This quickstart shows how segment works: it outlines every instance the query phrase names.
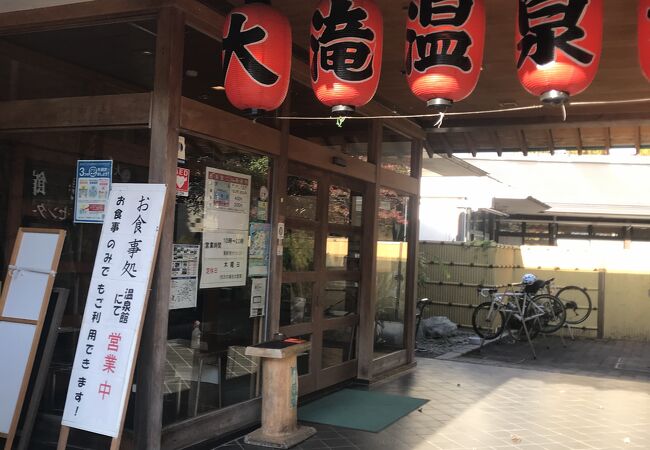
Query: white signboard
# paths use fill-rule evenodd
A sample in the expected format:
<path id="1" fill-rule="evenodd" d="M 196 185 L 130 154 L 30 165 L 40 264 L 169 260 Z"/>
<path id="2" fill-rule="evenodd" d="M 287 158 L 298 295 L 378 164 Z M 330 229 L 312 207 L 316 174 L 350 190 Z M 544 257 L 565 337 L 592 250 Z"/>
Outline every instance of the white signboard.
<path id="1" fill-rule="evenodd" d="M 207 167 L 204 205 L 205 211 L 204 230 L 248 230 L 251 189 L 251 176 Z"/>
<path id="2" fill-rule="evenodd" d="M 252 278 L 251 294 L 250 315 L 251 318 L 264 316 L 265 312 L 266 299 L 267 283 L 268 278 L 264 277 L 264 278 Z"/>
<path id="3" fill-rule="evenodd" d="M 202 267 L 200 289 L 208 288 L 242 286 L 246 285 L 246 280 L 248 245 L 248 231 L 236 230 L 225 230 L 223 231 L 204 231 L 203 236 Z"/>
<path id="4" fill-rule="evenodd" d="M 157 245 L 166 189 L 164 185 L 146 184 L 114 184 L 110 194 L 87 299 L 68 390 L 62 425 L 114 437 L 119 435 L 131 385 L 134 361 L 146 303 Z"/>
<path id="5" fill-rule="evenodd" d="M 201 289 L 207 288 L 244 286 L 246 282 L 251 185 L 251 176 L 207 167 L 204 206 L 204 224 L 202 258 L 202 270 L 200 284 Z"/>
<path id="6" fill-rule="evenodd" d="M 170 310 L 196 307 L 197 303 L 198 277 L 200 246 L 194 245 L 174 244 L 173 249 L 171 289 Z"/>

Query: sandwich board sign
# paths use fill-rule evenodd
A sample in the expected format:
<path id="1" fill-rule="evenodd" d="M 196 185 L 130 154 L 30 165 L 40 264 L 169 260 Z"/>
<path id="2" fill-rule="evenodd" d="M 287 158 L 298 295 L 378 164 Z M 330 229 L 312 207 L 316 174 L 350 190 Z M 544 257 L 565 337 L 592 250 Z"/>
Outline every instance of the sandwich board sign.
<path id="1" fill-rule="evenodd" d="M 65 404 L 59 447 L 65 448 L 70 427 L 112 437 L 113 441 L 111 448 L 118 448 L 131 386 L 134 368 L 159 241 L 161 221 L 165 207 L 166 186 L 157 184 L 114 184 L 109 197 L 91 280 Z"/>

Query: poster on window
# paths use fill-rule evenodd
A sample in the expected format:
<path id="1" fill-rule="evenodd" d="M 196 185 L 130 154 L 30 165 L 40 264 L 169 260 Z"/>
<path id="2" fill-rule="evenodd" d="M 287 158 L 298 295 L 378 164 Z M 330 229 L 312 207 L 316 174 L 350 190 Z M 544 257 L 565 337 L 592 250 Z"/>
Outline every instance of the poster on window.
<path id="1" fill-rule="evenodd" d="M 251 177 L 248 175 L 206 167 L 206 180 L 204 204 L 204 230 L 248 230 L 250 206 L 251 186 Z"/>
<path id="2" fill-rule="evenodd" d="M 197 304 L 198 279 L 199 263 L 200 245 L 173 244 L 171 283 L 171 295 L 169 309 L 171 310 L 187 308 L 195 308 Z"/>
<path id="3" fill-rule="evenodd" d="M 248 266 L 249 276 L 267 276 L 268 274 L 270 248 L 271 228 L 271 224 L 259 223 L 250 223 L 250 242 Z"/>
<path id="4" fill-rule="evenodd" d="M 111 188 L 113 164 L 111 160 L 78 160 L 77 164 L 75 198 L 74 213 L 74 223 L 103 223 L 106 205 Z"/>
<path id="5" fill-rule="evenodd" d="M 143 318 L 158 241 L 158 237 L 164 205 L 166 186 L 157 184 L 114 184 L 107 202 L 107 208 L 92 274 L 67 394 L 62 425 L 112 437 L 119 435 L 123 417 L 131 388 L 131 379 Z"/>
<path id="6" fill-rule="evenodd" d="M 202 263 L 200 285 L 201 289 L 211 288 L 245 286 L 246 280 L 248 245 L 248 232 L 240 230 L 221 230 L 217 231 L 204 231 L 202 249 Z"/>

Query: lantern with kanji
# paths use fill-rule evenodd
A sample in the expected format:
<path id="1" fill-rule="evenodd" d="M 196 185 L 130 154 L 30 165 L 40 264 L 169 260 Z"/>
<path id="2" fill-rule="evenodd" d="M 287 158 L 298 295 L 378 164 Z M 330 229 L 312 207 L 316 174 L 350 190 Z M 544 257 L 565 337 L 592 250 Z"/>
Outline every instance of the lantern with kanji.
<path id="1" fill-rule="evenodd" d="M 224 88 L 229 101 L 237 108 L 255 114 L 276 109 L 281 105 L 287 94 L 290 80 L 292 41 L 290 24 L 286 18 L 269 5 L 270 0 L 246 0 L 246 4 L 232 10 L 225 21 L 222 57 L 225 76 Z"/>
<path id="2" fill-rule="evenodd" d="M 647 79 L 650 81 L 650 0 L 639 0 L 638 13 L 638 44 L 639 58 L 642 70 Z"/>
<path id="3" fill-rule="evenodd" d="M 603 7 L 602 0 L 550 0 L 544 1 L 518 0 L 518 17 L 515 35 L 516 47 L 516 63 L 520 82 L 529 93 L 539 96 L 544 103 L 560 104 L 566 102 L 570 96 L 578 94 L 585 90 L 592 82 L 598 69 L 602 47 Z"/>
<path id="4" fill-rule="evenodd" d="M 484 0 L 459 0 L 455 2 L 438 2 L 431 0 L 412 0 L 408 8 L 405 68 L 408 84 L 414 95 L 426 102 L 428 106 L 443 110 L 470 95 L 476 86 L 482 66 L 485 36 L 485 17 Z"/>
<path id="5" fill-rule="evenodd" d="M 382 57 L 383 33 L 383 22 L 380 10 L 373 0 L 322 0 L 317 7 L 312 19 L 310 34 L 310 65 L 313 90 L 319 101 L 332 108 L 332 112 L 338 115 L 346 115 L 351 113 L 355 107 L 363 106 L 371 100 L 376 92 L 380 76 Z"/>

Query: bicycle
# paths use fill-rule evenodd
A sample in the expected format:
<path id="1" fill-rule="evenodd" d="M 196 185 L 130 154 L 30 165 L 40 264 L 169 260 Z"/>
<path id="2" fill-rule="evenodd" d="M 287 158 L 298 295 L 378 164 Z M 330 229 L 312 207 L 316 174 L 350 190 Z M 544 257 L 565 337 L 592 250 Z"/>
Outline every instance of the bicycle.
<path id="1" fill-rule="evenodd" d="M 591 298 L 588 293 L 587 289 L 572 285 L 563 287 L 553 294 L 550 282 L 546 287 L 547 293 L 560 299 L 567 311 L 566 323 L 570 325 L 577 325 L 587 320 L 593 310 Z M 549 280 L 551 283 L 554 279 Z"/>
<path id="2" fill-rule="evenodd" d="M 549 294 L 543 294 L 535 295 L 539 290 L 549 285 L 552 280 L 544 281 L 538 280 L 530 285 L 525 285 L 521 291 L 506 291 L 500 294 L 497 289 L 480 289 L 479 294 L 484 297 L 491 297 L 490 301 L 479 304 L 475 309 L 472 316 L 472 325 L 477 335 L 485 340 L 492 340 L 498 338 L 507 327 L 512 336 L 512 328 L 520 325 L 518 339 L 522 340 L 521 330 L 523 329 L 526 338 L 530 341 L 540 333 L 549 334 L 557 331 L 564 326 L 566 318 L 566 309 L 558 298 Z M 523 285 L 519 283 L 508 285 L 510 287 Z"/>

